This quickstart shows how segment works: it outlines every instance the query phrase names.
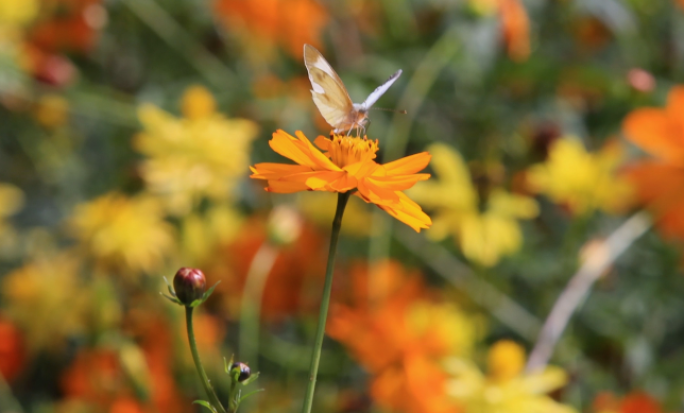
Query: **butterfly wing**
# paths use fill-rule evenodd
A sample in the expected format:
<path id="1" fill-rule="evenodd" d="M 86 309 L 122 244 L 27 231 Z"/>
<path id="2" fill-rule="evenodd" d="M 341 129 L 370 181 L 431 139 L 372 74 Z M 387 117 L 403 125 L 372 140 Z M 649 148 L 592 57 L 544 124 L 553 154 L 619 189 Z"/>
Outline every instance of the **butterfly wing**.
<path id="1" fill-rule="evenodd" d="M 360 109 L 366 111 L 377 101 L 402 74 L 402 70 L 400 69 L 392 75 L 381 85 L 374 90 L 368 97 L 364 102 L 359 105 Z"/>
<path id="2" fill-rule="evenodd" d="M 304 44 L 304 57 L 305 63 L 313 89 L 311 90 L 313 99 L 321 114 L 330 125 L 336 128 L 349 124 L 355 109 L 346 89 L 340 78 L 330 65 L 324 58 L 320 52 L 311 45 Z"/>

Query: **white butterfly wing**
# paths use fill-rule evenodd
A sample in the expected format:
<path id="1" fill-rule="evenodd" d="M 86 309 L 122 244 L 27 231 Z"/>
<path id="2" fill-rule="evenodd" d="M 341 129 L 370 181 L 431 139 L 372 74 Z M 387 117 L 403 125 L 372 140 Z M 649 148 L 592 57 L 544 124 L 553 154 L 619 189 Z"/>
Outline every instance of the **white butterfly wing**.
<path id="1" fill-rule="evenodd" d="M 366 111 L 383 95 L 400 76 L 402 74 L 402 70 L 400 69 L 392 75 L 381 85 L 374 90 L 367 98 L 364 102 L 359 105 L 359 109 Z"/>
<path id="2" fill-rule="evenodd" d="M 318 50 L 310 45 L 304 44 L 304 60 L 312 87 L 311 93 L 314 101 L 321 114 L 328 123 L 336 129 L 348 123 L 355 109 L 346 89 L 340 78 Z"/>

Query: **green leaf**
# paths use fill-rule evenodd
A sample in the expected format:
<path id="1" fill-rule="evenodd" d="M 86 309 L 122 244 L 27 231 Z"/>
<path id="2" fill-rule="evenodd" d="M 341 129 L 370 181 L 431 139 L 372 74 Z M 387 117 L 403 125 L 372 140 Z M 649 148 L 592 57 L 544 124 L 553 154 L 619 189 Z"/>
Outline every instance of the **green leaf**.
<path id="1" fill-rule="evenodd" d="M 243 385 L 247 385 L 253 382 L 258 378 L 260 373 L 259 372 L 255 372 L 248 378 L 241 383 Z"/>
<path id="2" fill-rule="evenodd" d="M 234 362 L 234 354 L 232 354 L 230 358 L 230 361 L 226 361 L 226 359 L 224 356 L 224 370 L 226 374 L 228 374 L 230 373 L 230 369 L 232 365 Z"/>
<path id="3" fill-rule="evenodd" d="M 194 402 L 193 400 L 193 404 L 197 404 L 202 406 L 208 409 L 213 413 L 218 413 L 216 409 L 207 401 L 203 400 L 195 400 Z"/>
<path id="4" fill-rule="evenodd" d="M 161 295 L 169 300 L 174 303 L 179 305 L 183 305 L 177 298 L 167 295 L 161 292 L 160 291 L 160 295 Z"/>
<path id="5" fill-rule="evenodd" d="M 265 389 L 261 388 L 263 389 L 257 389 L 248 393 L 241 397 L 240 396 L 239 402 L 241 402 L 245 399 L 259 392 L 265 391 Z"/>
<path id="6" fill-rule="evenodd" d="M 177 297 L 175 291 L 172 286 L 168 281 L 165 276 L 163 278 L 166 284 L 167 284 L 168 290 L 172 297 Z"/>
<path id="7" fill-rule="evenodd" d="M 190 307 L 196 307 L 200 305 L 206 301 L 210 296 L 213 292 L 216 287 L 220 282 L 220 280 L 217 282 L 204 293 L 202 297 L 193 301 L 189 306 Z"/>

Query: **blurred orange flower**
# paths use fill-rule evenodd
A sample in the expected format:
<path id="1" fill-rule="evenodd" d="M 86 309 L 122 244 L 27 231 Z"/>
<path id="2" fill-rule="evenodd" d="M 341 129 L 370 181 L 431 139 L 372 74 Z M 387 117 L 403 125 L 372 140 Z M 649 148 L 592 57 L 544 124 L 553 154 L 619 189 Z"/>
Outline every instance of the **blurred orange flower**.
<path id="1" fill-rule="evenodd" d="M 529 18 L 525 9 L 521 1 L 517 0 L 499 0 L 499 11 L 502 23 L 502 33 L 509 57 L 513 60 L 519 62 L 527 60 L 530 54 L 530 27 Z"/>
<path id="2" fill-rule="evenodd" d="M 329 335 L 343 343 L 358 362 L 371 373 L 371 396 L 381 407 L 395 411 L 422 413 L 431 412 L 453 412 L 458 407 L 451 403 L 445 392 L 446 375 L 441 367 L 441 360 L 448 355 L 469 353 L 476 336 L 476 325 L 453 305 L 441 303 L 429 298 L 431 293 L 423 287 L 419 273 L 406 271 L 398 263 L 385 261 L 370 266 L 357 265 L 353 268 L 349 277 L 352 287 L 352 305 L 334 304 L 327 330 Z"/>
<path id="3" fill-rule="evenodd" d="M 276 321 L 288 316 L 316 311 L 325 267 L 325 244 L 320 234 L 310 225 L 306 224 L 302 226 L 300 235 L 287 247 L 279 248 L 273 265 L 267 276 L 261 300 L 261 316 L 264 320 Z M 253 263 L 254 258 L 269 237 L 266 222 L 255 215 L 244 223 L 236 240 L 223 251 L 227 253 L 219 255 L 228 257 L 230 273 L 218 268 L 211 273 L 218 274 L 224 273 L 221 277 L 222 282 L 217 288 L 217 293 L 227 293 L 226 302 L 231 313 L 237 313 L 241 301 L 237 298 L 242 296 L 247 276 Z"/>
<path id="4" fill-rule="evenodd" d="M 498 13 L 500 19 L 501 31 L 501 37 L 509 57 L 516 62 L 526 61 L 530 54 L 530 24 L 529 17 L 521 0 L 468 0 L 467 5 L 471 11 L 478 15 L 486 17 L 494 15 Z"/>
<path id="5" fill-rule="evenodd" d="M 166 413 L 178 413 L 190 411 L 190 404 L 183 401 L 177 388 L 173 374 L 173 341 L 170 330 L 163 319 L 157 315 L 145 314 L 142 320 L 138 317 L 133 317 L 129 326 L 140 344 L 124 344 L 118 349 L 87 349 L 80 352 L 62 376 L 61 383 L 67 400 L 79 400 L 90 404 L 108 408 L 116 412 L 149 412 L 162 411 Z M 136 402 L 134 397 L 140 394 L 147 395 L 147 401 L 140 399 Z"/>
<path id="6" fill-rule="evenodd" d="M 42 0 L 42 15 L 46 17 L 38 21 L 29 34 L 29 42 L 46 53 L 63 52 L 87 52 L 94 46 L 97 40 L 99 31 L 107 22 L 107 12 L 101 4 L 101 0 Z"/>
<path id="7" fill-rule="evenodd" d="M 662 409 L 658 401 L 646 393 L 642 392 L 633 392 L 620 399 L 613 394 L 608 392 L 604 392 L 597 395 L 592 405 L 594 413 L 662 413 Z"/>
<path id="8" fill-rule="evenodd" d="M 625 173 L 635 187 L 638 199 L 652 211 L 657 220 L 657 225 L 665 236 L 684 239 L 684 86 L 677 86 L 670 91 L 666 107 L 662 109 L 656 108 L 644 108 L 633 111 L 624 119 L 623 128 L 626 138 L 654 157 L 632 164 Z"/>
<path id="9" fill-rule="evenodd" d="M 321 46 L 320 37 L 321 32 L 329 20 L 328 12 L 316 0 L 263 0 L 258 2 L 241 0 L 215 0 L 214 7 L 225 27 L 242 37 L 246 42 L 255 43 L 251 49 L 259 53 L 272 49 L 275 44 L 280 45 L 294 57 L 300 60 L 303 56 L 303 43 L 313 44 L 317 48 Z"/>
<path id="10" fill-rule="evenodd" d="M 410 226 L 419 233 L 422 228 L 428 228 L 432 222 L 416 203 L 411 200 L 401 191 L 411 188 L 416 182 L 429 179 L 430 175 L 416 173 L 426 167 L 432 157 L 426 151 L 382 165 L 375 162 L 376 154 L 379 148 L 378 141 L 339 135 L 334 135 L 329 139 L 319 135 L 314 142 L 324 153 L 314 146 L 299 130 L 296 134 L 296 138 L 279 129 L 269 144 L 274 151 L 295 161 L 298 165 L 271 163 L 260 163 L 251 168 L 253 173 L 252 178 L 268 181 L 267 191 L 279 193 L 290 193 L 313 190 L 344 193 L 350 191 L 368 203 L 373 203 L 394 217 Z"/>
<path id="11" fill-rule="evenodd" d="M 7 380 L 11 380 L 20 373 L 25 361 L 25 350 L 23 338 L 18 328 L 11 322 L 0 316 L 0 374 Z"/>

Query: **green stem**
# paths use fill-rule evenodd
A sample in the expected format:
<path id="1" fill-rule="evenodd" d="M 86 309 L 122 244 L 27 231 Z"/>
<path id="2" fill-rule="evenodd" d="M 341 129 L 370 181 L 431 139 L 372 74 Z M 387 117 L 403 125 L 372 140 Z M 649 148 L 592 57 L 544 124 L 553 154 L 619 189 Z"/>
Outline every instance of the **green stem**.
<path id="1" fill-rule="evenodd" d="M 328 257 L 322 301 L 320 307 L 319 315 L 314 348 L 311 360 L 309 379 L 305 398 L 302 413 L 310 413 L 312 408 L 314 394 L 323 341 L 325 333 L 325 328 L 331 294 L 333 273 L 336 251 L 344 210 L 351 193 L 339 193 L 337 207 L 333 222 Z"/>
<path id="2" fill-rule="evenodd" d="M 195 365 L 210 403 L 221 413 L 226 413 L 226 411 L 219 399 L 210 383 L 210 382 L 201 362 L 197 348 L 194 333 L 192 316 L 194 308 L 186 306 L 186 322 L 188 338 L 191 351 Z"/>

